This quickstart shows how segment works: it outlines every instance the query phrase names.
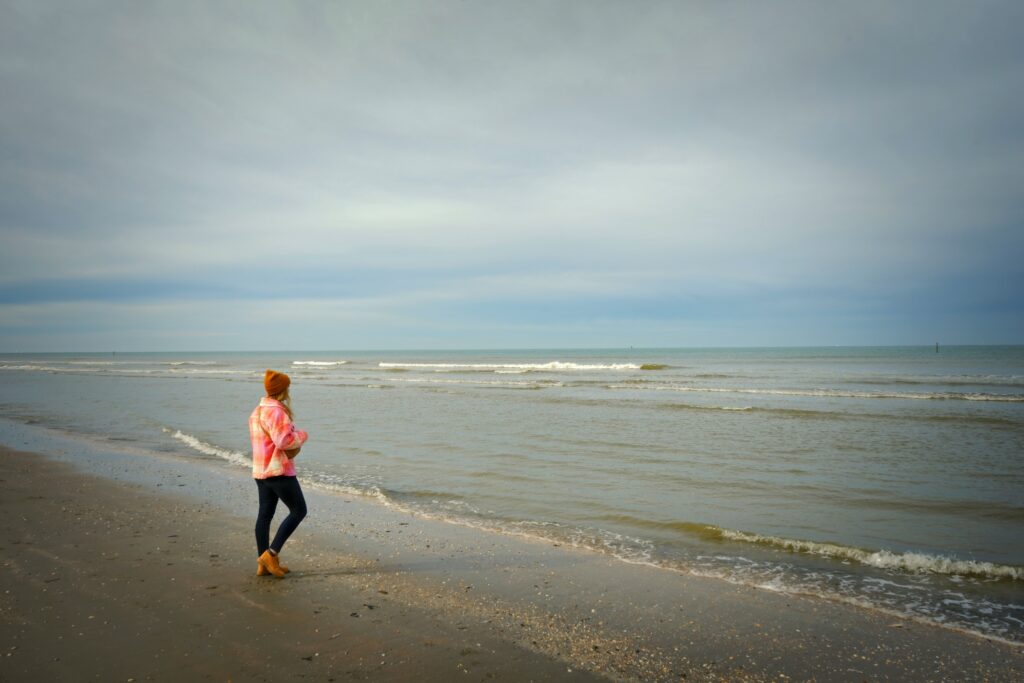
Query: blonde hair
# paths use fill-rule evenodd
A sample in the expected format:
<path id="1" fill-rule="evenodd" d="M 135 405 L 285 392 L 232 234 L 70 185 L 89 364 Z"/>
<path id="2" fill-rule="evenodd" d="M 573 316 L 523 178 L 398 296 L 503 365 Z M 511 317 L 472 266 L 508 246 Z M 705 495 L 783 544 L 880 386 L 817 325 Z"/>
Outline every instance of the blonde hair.
<path id="1" fill-rule="evenodd" d="M 282 404 L 282 406 L 290 419 L 294 419 L 291 403 L 291 398 L 287 387 L 284 391 L 276 395 L 268 397 L 276 400 Z"/>

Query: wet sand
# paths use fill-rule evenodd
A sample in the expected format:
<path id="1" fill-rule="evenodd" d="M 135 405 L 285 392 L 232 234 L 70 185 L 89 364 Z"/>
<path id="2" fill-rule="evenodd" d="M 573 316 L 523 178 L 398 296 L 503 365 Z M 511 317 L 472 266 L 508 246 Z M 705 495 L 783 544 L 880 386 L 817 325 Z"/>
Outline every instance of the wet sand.
<path id="1" fill-rule="evenodd" d="M 1022 648 L 859 608 L 807 597 L 785 595 L 618 561 L 601 554 L 424 519 L 354 496 L 306 490 L 311 514 L 281 554 L 293 571 L 285 580 L 256 576 L 252 530 L 256 491 L 244 470 L 195 459 L 146 457 L 110 448 L 104 454 L 59 448 L 52 442 L 46 456 L 2 448 L 0 518 L 0 680 L 232 680 L 401 681 L 688 680 L 901 680 L 1020 680 L 1024 675 Z"/>

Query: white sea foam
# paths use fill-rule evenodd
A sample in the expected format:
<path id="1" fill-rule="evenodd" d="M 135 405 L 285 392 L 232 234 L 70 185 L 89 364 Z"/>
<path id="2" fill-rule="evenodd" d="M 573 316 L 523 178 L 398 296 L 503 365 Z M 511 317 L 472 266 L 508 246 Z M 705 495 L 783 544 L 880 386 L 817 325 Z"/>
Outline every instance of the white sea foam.
<path id="1" fill-rule="evenodd" d="M 208 455 L 221 458 L 230 462 L 248 467 L 252 464 L 251 457 L 237 451 L 233 451 L 216 446 L 203 441 L 194 436 L 184 433 L 179 430 L 175 430 L 171 435 L 175 439 L 184 443 L 198 452 Z M 163 430 L 169 433 L 169 429 Z"/>
<path id="2" fill-rule="evenodd" d="M 334 367 L 348 364 L 348 361 L 343 360 L 339 361 L 293 361 L 292 366 L 304 366 L 327 367 Z"/>
<path id="3" fill-rule="evenodd" d="M 391 508 L 403 509 L 386 495 L 376 483 L 364 481 L 353 480 L 322 472 L 309 472 L 307 481 L 314 487 L 331 492 L 370 498 Z"/>
<path id="4" fill-rule="evenodd" d="M 1017 621 L 1006 615 L 1001 616 L 1004 623 L 980 621 L 956 615 L 950 616 L 937 609 L 935 603 L 921 602 L 904 603 L 900 595 L 879 594 L 863 595 L 834 590 L 812 581 L 803 580 L 795 575 L 777 574 L 770 577 L 755 570 L 751 571 L 725 566 L 688 566 L 678 567 L 668 565 L 663 568 L 688 574 L 718 579 L 737 585 L 748 586 L 789 595 L 805 595 L 854 606 L 897 618 L 981 637 L 1015 647 L 1022 647 L 1021 641 L 1013 639 L 1004 622 Z M 968 602 L 963 607 L 971 607 L 976 614 L 987 609 L 984 604 Z M 1001 610 L 1015 609 L 1015 605 L 999 604 Z M 743 558 L 719 557 L 715 560 L 742 560 Z M 908 587 L 917 591 L 919 587 Z"/>
<path id="5" fill-rule="evenodd" d="M 546 363 L 507 363 L 503 364 L 471 363 L 396 363 L 382 362 L 378 364 L 380 368 L 411 368 L 445 370 L 491 370 L 496 371 L 509 370 L 532 371 L 583 371 L 606 370 L 640 370 L 642 366 L 632 363 L 594 364 L 585 364 L 570 362 L 553 361 Z"/>
<path id="6" fill-rule="evenodd" d="M 720 536 L 724 539 L 770 546 L 792 551 L 818 555 L 843 560 L 849 560 L 873 567 L 914 573 L 927 573 L 974 576 L 986 578 L 1024 580 L 1024 567 L 961 559 L 915 552 L 897 553 L 887 550 L 872 551 L 836 544 L 783 538 L 723 529 Z"/>

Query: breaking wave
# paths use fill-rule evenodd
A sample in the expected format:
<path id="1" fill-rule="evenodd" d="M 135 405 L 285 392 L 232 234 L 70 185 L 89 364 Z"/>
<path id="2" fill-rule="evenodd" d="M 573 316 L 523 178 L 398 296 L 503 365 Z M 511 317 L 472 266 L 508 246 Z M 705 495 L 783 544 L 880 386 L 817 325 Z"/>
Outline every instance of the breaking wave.
<path id="1" fill-rule="evenodd" d="M 1007 565 L 914 552 L 899 553 L 886 550 L 868 550 L 837 544 L 792 539 L 721 529 L 718 534 L 725 540 L 764 545 L 794 552 L 805 553 L 841 560 L 848 560 L 872 567 L 911 573 L 928 573 L 963 576 L 971 576 L 988 579 L 1024 580 L 1024 567 Z"/>
<path id="2" fill-rule="evenodd" d="M 868 550 L 835 543 L 800 540 L 727 529 L 713 525 L 683 521 L 661 521 L 639 518 L 629 515 L 606 515 L 601 519 L 635 527 L 686 534 L 708 541 L 728 541 L 753 544 L 799 553 L 811 554 L 843 561 L 851 561 L 880 569 L 899 571 L 909 573 L 926 573 L 961 576 L 971 576 L 985 579 L 1024 580 L 1024 567 L 913 552 L 900 553 L 887 550 Z"/>
<path id="3" fill-rule="evenodd" d="M 187 445 L 198 452 L 223 459 L 233 463 L 243 465 L 247 467 L 252 465 L 251 456 L 240 452 L 221 448 L 203 441 L 194 436 L 184 433 L 179 430 L 172 431 L 164 427 L 164 433 L 170 433 L 173 438 Z"/>

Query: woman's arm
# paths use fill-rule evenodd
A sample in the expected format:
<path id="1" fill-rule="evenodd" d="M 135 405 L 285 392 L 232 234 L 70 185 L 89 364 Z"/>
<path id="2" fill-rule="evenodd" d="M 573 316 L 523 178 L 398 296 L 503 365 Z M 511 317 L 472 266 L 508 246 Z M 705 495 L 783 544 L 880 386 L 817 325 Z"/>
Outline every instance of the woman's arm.
<path id="1" fill-rule="evenodd" d="M 278 449 L 286 452 L 293 451 L 295 455 L 308 438 L 308 434 L 304 431 L 296 428 L 282 408 L 271 408 L 263 412 L 263 425 L 270 439 Z"/>

